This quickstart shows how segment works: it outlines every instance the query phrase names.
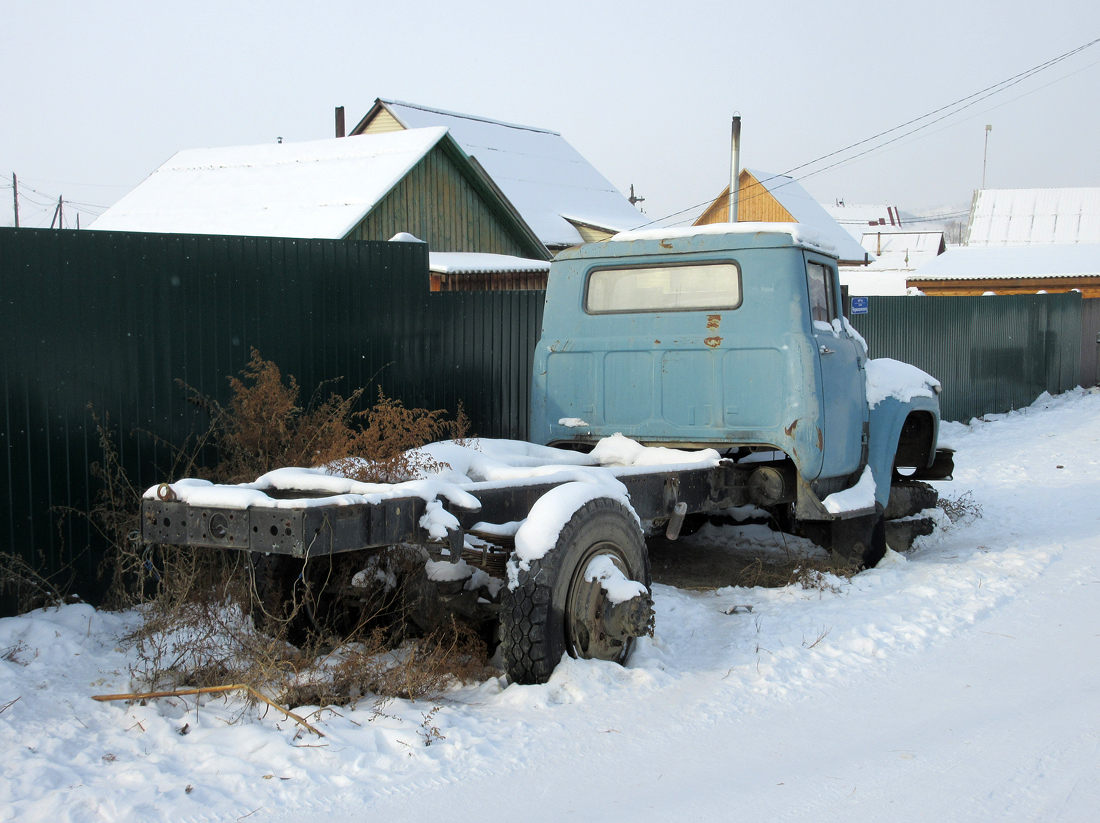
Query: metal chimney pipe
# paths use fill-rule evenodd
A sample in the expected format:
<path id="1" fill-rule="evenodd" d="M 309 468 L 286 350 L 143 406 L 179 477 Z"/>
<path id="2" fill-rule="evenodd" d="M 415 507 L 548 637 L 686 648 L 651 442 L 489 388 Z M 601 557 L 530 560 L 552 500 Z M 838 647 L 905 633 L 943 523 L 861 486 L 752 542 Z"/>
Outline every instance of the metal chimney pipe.
<path id="1" fill-rule="evenodd" d="M 732 119 L 731 155 L 731 170 L 728 207 L 728 222 L 738 222 L 739 190 L 741 116 L 735 114 Z"/>
<path id="2" fill-rule="evenodd" d="M 336 138 L 340 138 L 345 137 L 345 114 L 343 105 L 335 108 L 335 134 Z"/>

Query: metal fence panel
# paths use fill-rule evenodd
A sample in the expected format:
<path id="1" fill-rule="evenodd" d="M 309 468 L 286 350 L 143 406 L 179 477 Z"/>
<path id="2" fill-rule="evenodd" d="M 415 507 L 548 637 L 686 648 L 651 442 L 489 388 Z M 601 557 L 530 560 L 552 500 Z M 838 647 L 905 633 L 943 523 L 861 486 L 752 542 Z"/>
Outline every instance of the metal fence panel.
<path id="1" fill-rule="evenodd" d="M 1100 381 L 1100 359 L 1098 355 L 1100 351 L 1100 298 L 1087 298 L 1081 300 L 1081 319 L 1082 333 L 1081 356 L 1081 384 L 1086 387 L 1098 385 Z"/>
<path id="2" fill-rule="evenodd" d="M 305 402 L 317 387 L 346 394 L 360 386 L 369 386 L 368 405 L 379 388 L 409 407 L 442 408 L 453 416 L 461 401 L 477 435 L 526 438 L 530 360 L 541 329 L 543 291 L 499 293 L 430 293 L 426 245 L 376 242 L 0 229 L 0 473 L 6 488 L 0 495 L 0 550 L 18 555 L 48 574 L 71 567 L 84 597 L 96 599 L 103 590 L 95 575 L 103 552 L 85 521 L 70 518 L 61 531 L 56 527 L 59 508 L 90 509 L 99 486 L 90 476 L 90 465 L 102 460 L 93 413 L 113 428 L 122 464 L 141 488 L 164 478 L 173 461 L 170 446 L 206 429 L 206 421 L 177 380 L 225 404 L 229 398 L 228 378 L 245 367 L 253 347 L 299 381 Z"/>
<path id="3" fill-rule="evenodd" d="M 943 419 L 964 421 L 988 413 L 999 413 L 1029 405 L 1044 391 L 1055 393 L 1071 389 L 1081 382 L 1081 295 L 1072 292 L 1067 294 L 961 297 L 870 297 L 868 314 L 852 316 L 852 324 L 868 341 L 871 357 L 888 357 L 914 364 L 938 378 L 944 386 L 940 400 Z"/>

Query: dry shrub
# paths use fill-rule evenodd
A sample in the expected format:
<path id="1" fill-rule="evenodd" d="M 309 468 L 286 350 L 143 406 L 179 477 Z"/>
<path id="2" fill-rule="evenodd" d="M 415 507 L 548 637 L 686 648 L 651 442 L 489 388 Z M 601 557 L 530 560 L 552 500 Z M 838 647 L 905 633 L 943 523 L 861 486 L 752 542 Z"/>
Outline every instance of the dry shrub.
<path id="1" fill-rule="evenodd" d="M 63 569 L 58 574 L 48 576 L 41 573 L 19 556 L 11 553 L 3 552 L 0 555 L 0 593 L 10 594 L 14 596 L 18 608 L 21 613 L 38 608 L 58 606 L 69 602 L 79 602 L 79 599 L 67 594 L 73 578 L 69 569 Z"/>
<path id="2" fill-rule="evenodd" d="M 442 410 L 410 409 L 379 390 L 374 407 L 355 411 L 366 388 L 358 388 L 346 398 L 334 393 L 321 402 L 316 395 L 305 407 L 299 405 L 300 389 L 293 375 L 285 380 L 276 364 L 263 359 L 255 348 L 241 378 L 229 378 L 233 396 L 227 408 L 193 391 L 192 401 L 210 413 L 214 441 L 220 459 L 208 475 L 220 482 L 246 482 L 279 467 L 331 465 L 334 471 L 358 480 L 373 482 L 401 482 L 441 467 L 421 453 L 407 453 L 450 433 L 462 433 L 465 417 L 461 412 L 457 422 L 448 424 Z"/>
<path id="3" fill-rule="evenodd" d="M 738 576 L 737 585 L 749 588 L 755 587 L 782 588 L 793 585 L 800 585 L 803 589 L 834 593 L 841 591 L 836 584 L 837 578 L 849 579 L 860 570 L 856 565 L 838 564 L 831 560 L 791 556 L 783 560 L 768 563 L 758 557 L 744 568 Z"/>
<path id="4" fill-rule="evenodd" d="M 943 511 L 952 525 L 961 522 L 971 522 L 982 517 L 983 511 L 981 506 L 973 499 L 971 490 L 954 499 L 940 497 L 937 501 L 936 506 Z"/>
<path id="5" fill-rule="evenodd" d="M 243 556 L 235 569 L 223 565 L 223 553 L 212 550 L 180 551 L 174 571 L 180 581 L 146 606 L 146 620 L 128 639 L 137 645 L 138 659 L 130 674 L 145 689 L 205 687 L 236 683 L 248 685 L 290 705 L 350 705 L 368 697 L 381 702 L 396 697 L 415 699 L 435 696 L 457 683 L 482 679 L 496 673 L 486 665 L 487 648 L 474 629 L 450 619 L 423 636 L 413 636 L 411 624 L 404 619 L 417 589 L 409 583 L 424 568 L 419 552 L 394 550 L 393 564 L 364 562 L 346 563 L 346 556 L 302 570 L 301 577 L 311 584 L 322 581 L 331 591 L 306 585 L 288 610 L 261 610 L 255 572 Z M 347 569 L 361 565 L 367 582 L 359 586 L 359 611 L 349 607 Z M 321 613 L 335 608 L 356 618 L 351 626 L 331 633 Z"/>
<path id="6" fill-rule="evenodd" d="M 192 688 L 241 683 L 290 703 L 351 703 L 371 693 L 378 698 L 429 696 L 457 681 L 486 675 L 486 647 L 473 629 L 453 622 L 423 632 L 412 617 L 423 588 L 424 558 L 418 550 L 339 554 L 305 561 L 233 551 L 141 544 L 140 489 L 133 485 L 120 464 L 108 424 L 97 421 L 105 461 L 95 471 L 103 487 L 92 511 L 85 514 L 111 546 L 112 606 L 143 605 L 145 622 L 130 638 L 139 652 L 132 679 L 150 688 Z M 229 378 L 233 396 L 226 406 L 192 391 L 191 400 L 210 414 L 210 430 L 173 450 L 174 466 L 168 477 L 202 474 L 217 482 L 246 482 L 278 467 L 333 465 L 355 479 L 377 482 L 399 482 L 438 468 L 424 453 L 406 453 L 446 434 L 465 437 L 469 425 L 461 408 L 456 423 L 446 422 L 441 411 L 410 409 L 379 391 L 375 406 L 356 412 L 365 389 L 301 404 L 298 382 L 255 351 L 239 378 Z M 199 471 L 197 455 L 209 443 L 216 448 L 217 461 L 211 470 Z"/>
<path id="7" fill-rule="evenodd" d="M 327 662 L 313 671 L 309 682 L 289 685 L 282 698 L 292 705 L 347 705 L 368 697 L 376 698 L 378 706 L 393 697 L 413 700 L 435 697 L 457 684 L 483 680 L 498 673 L 487 664 L 486 645 L 474 630 L 452 618 L 424 637 L 408 639 L 395 648 L 388 642 L 384 630 L 378 629 L 365 637 L 345 643 L 327 658 Z"/>

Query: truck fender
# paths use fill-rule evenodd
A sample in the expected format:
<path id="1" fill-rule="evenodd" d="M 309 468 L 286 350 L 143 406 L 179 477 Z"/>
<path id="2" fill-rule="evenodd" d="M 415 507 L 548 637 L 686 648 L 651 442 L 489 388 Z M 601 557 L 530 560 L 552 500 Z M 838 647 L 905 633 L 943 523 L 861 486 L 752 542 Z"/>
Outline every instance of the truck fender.
<path id="1" fill-rule="evenodd" d="M 871 468 L 876 482 L 876 501 L 885 507 L 888 503 L 894 467 L 904 427 L 911 415 L 923 415 L 913 420 L 921 423 L 922 438 L 927 442 L 907 444 L 908 451 L 920 454 L 921 468 L 930 466 L 935 458 L 939 421 L 939 408 L 937 400 L 931 397 L 918 396 L 905 403 L 891 396 L 881 400 L 870 410 L 868 448 L 868 464 Z"/>

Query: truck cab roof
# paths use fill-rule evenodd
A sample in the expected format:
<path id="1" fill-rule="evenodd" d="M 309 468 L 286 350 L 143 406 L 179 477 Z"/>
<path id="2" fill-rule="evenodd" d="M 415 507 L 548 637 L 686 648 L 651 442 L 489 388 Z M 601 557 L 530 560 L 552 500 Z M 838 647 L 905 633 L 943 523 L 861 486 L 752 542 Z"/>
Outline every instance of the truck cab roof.
<path id="1" fill-rule="evenodd" d="M 643 255 L 683 254 L 693 252 L 724 251 L 746 249 L 781 248 L 801 248 L 836 258 L 836 249 L 826 236 L 814 228 L 795 223 L 740 222 L 711 224 L 701 226 L 642 229 L 618 233 L 608 240 L 588 244 L 561 252 L 554 260 L 563 260 Z"/>

